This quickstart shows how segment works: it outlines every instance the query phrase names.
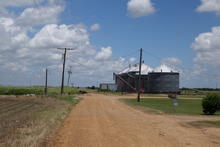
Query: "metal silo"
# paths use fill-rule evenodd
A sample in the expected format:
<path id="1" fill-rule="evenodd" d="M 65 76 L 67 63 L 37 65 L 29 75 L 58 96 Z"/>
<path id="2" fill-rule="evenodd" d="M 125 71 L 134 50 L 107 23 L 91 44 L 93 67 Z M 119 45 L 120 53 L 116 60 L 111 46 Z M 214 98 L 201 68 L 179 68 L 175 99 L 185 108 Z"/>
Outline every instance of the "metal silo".
<path id="1" fill-rule="evenodd" d="M 179 91 L 179 73 L 171 72 L 152 72 L 148 74 L 148 92 L 153 93 L 178 93 Z"/>

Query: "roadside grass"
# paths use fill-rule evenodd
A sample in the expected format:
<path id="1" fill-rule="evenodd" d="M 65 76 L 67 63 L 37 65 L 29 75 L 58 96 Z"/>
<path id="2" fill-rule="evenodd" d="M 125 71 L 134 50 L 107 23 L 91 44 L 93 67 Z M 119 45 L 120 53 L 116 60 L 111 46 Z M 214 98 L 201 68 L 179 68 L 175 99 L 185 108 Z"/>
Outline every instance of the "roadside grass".
<path id="1" fill-rule="evenodd" d="M 178 104 L 178 106 L 174 108 L 173 104 L 173 100 L 164 98 L 143 98 L 142 97 L 141 102 L 138 103 L 136 99 L 119 99 L 122 101 L 130 105 L 135 106 L 140 106 L 144 108 L 149 108 L 169 114 L 178 114 L 197 115 L 201 115 L 203 114 L 202 109 L 202 104 L 201 106 L 202 100 L 200 99 L 179 99 L 177 100 Z M 220 113 L 218 112 L 214 115 L 219 115 Z"/>
<path id="2" fill-rule="evenodd" d="M 23 87 L 6 86 L 0 86 L 0 95 L 25 95 L 30 94 L 39 95 L 43 95 L 44 93 L 44 87 L 42 86 Z M 48 95 L 55 95 L 60 94 L 60 87 L 50 87 L 52 86 L 48 87 Z M 79 89 L 71 87 L 64 87 L 64 92 L 67 94 L 79 94 Z"/>
<path id="3" fill-rule="evenodd" d="M 168 94 L 141 94 L 141 97 L 145 98 L 143 97 L 148 97 L 155 98 L 153 97 L 164 98 L 168 98 Z M 204 95 L 177 95 L 177 97 L 182 99 L 187 98 L 193 98 L 191 99 L 196 98 L 200 98 L 200 99 L 206 96 Z"/>
<path id="4" fill-rule="evenodd" d="M 220 128 L 220 121 L 215 121 L 203 120 L 201 121 L 197 121 L 189 122 L 188 124 L 194 127 L 216 127 Z"/>
<path id="5" fill-rule="evenodd" d="M 0 120 L 1 118 L 0 127 L 0 146 L 15 147 L 13 146 L 20 147 L 38 147 L 47 146 L 50 136 L 52 136 L 62 123 L 71 110 L 73 106 L 79 102 L 79 99 L 72 96 L 58 96 L 53 98 L 49 97 L 19 97 L 15 98 L 5 97 L 0 99 L 0 105 L 5 106 L 0 108 Z"/>
<path id="6" fill-rule="evenodd" d="M 72 104 L 72 106 L 77 104 L 78 103 L 80 99 L 73 96 L 60 96 L 59 98 L 62 100 L 67 101 L 71 106 Z"/>
<path id="7" fill-rule="evenodd" d="M 162 97 L 167 98 L 169 96 L 166 94 L 149 94 L 145 93 L 147 94 L 141 94 L 141 97 Z"/>
<path id="8" fill-rule="evenodd" d="M 100 89 L 96 90 L 96 94 L 97 93 L 108 95 L 124 95 L 133 94 L 131 93 L 125 92 L 121 92 L 109 90 L 105 90 Z"/>
<path id="9" fill-rule="evenodd" d="M 96 90 L 86 89 L 87 92 L 98 93 L 104 94 L 107 95 L 121 95 L 119 96 L 126 95 L 136 95 L 136 93 L 120 92 L 108 90 L 94 89 Z M 207 95 L 204 94 L 178 94 L 177 97 L 181 99 L 185 99 L 183 98 L 190 99 L 201 99 Z M 168 94 L 159 94 L 147 93 L 143 93 L 142 92 L 141 97 L 146 98 L 155 98 L 153 97 L 162 98 L 168 98 Z"/>
<path id="10" fill-rule="evenodd" d="M 201 99 L 205 97 L 207 95 L 178 95 L 177 97 L 182 99 L 187 98 L 193 98 L 191 99 L 196 98 L 194 99 L 198 98 Z"/>

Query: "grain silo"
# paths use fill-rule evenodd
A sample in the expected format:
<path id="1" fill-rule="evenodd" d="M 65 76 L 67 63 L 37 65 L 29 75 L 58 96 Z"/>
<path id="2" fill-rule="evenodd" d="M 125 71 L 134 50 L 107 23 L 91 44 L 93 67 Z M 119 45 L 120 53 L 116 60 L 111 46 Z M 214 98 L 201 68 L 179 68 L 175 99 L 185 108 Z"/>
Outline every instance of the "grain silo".
<path id="1" fill-rule="evenodd" d="M 179 91 L 179 73 L 175 72 L 152 72 L 148 74 L 148 92 L 151 93 L 178 93 Z"/>
<path id="2" fill-rule="evenodd" d="M 171 72 L 163 72 L 162 68 L 161 67 L 161 72 L 154 72 L 153 69 L 148 66 L 144 64 L 142 64 L 141 79 L 141 88 L 143 92 L 148 93 L 178 93 L 179 91 L 179 73 L 170 71 Z M 124 92 L 134 92 L 137 90 L 138 84 L 138 64 L 131 66 L 119 73 L 114 75 L 115 77 L 115 82 L 117 86 L 117 91 Z"/>

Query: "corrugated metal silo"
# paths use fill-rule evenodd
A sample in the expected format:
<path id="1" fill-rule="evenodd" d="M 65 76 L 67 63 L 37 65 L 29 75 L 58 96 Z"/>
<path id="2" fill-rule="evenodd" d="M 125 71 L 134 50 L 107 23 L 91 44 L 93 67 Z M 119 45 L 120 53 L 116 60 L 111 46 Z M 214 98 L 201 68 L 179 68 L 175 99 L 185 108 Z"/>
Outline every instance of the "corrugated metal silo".
<path id="1" fill-rule="evenodd" d="M 179 73 L 169 72 L 152 72 L 148 74 L 148 92 L 153 93 L 178 93 L 179 91 Z"/>

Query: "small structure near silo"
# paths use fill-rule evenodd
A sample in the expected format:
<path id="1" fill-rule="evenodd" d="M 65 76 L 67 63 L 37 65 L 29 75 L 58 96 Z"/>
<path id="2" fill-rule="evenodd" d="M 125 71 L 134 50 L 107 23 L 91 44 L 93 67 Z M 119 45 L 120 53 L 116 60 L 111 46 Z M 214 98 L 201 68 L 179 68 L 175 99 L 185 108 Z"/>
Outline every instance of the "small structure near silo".
<path id="1" fill-rule="evenodd" d="M 101 83 L 100 86 L 101 91 L 102 90 L 106 90 L 117 91 L 117 85 L 113 83 Z"/>
<path id="2" fill-rule="evenodd" d="M 179 93 L 179 74 L 178 72 L 168 71 L 169 69 L 164 65 L 161 66 L 163 67 L 158 67 L 155 72 L 152 68 L 145 64 L 142 64 L 141 77 L 141 82 L 140 87 L 141 85 L 141 91 L 144 93 Z M 124 92 L 135 92 L 137 91 L 138 83 L 138 74 L 139 66 L 140 65 L 137 64 L 130 66 L 121 72 L 117 74 L 114 74 L 114 79 L 117 86 L 117 91 Z M 158 68 L 159 69 L 161 70 L 159 72 Z M 161 69 L 165 69 L 164 71 Z"/>

